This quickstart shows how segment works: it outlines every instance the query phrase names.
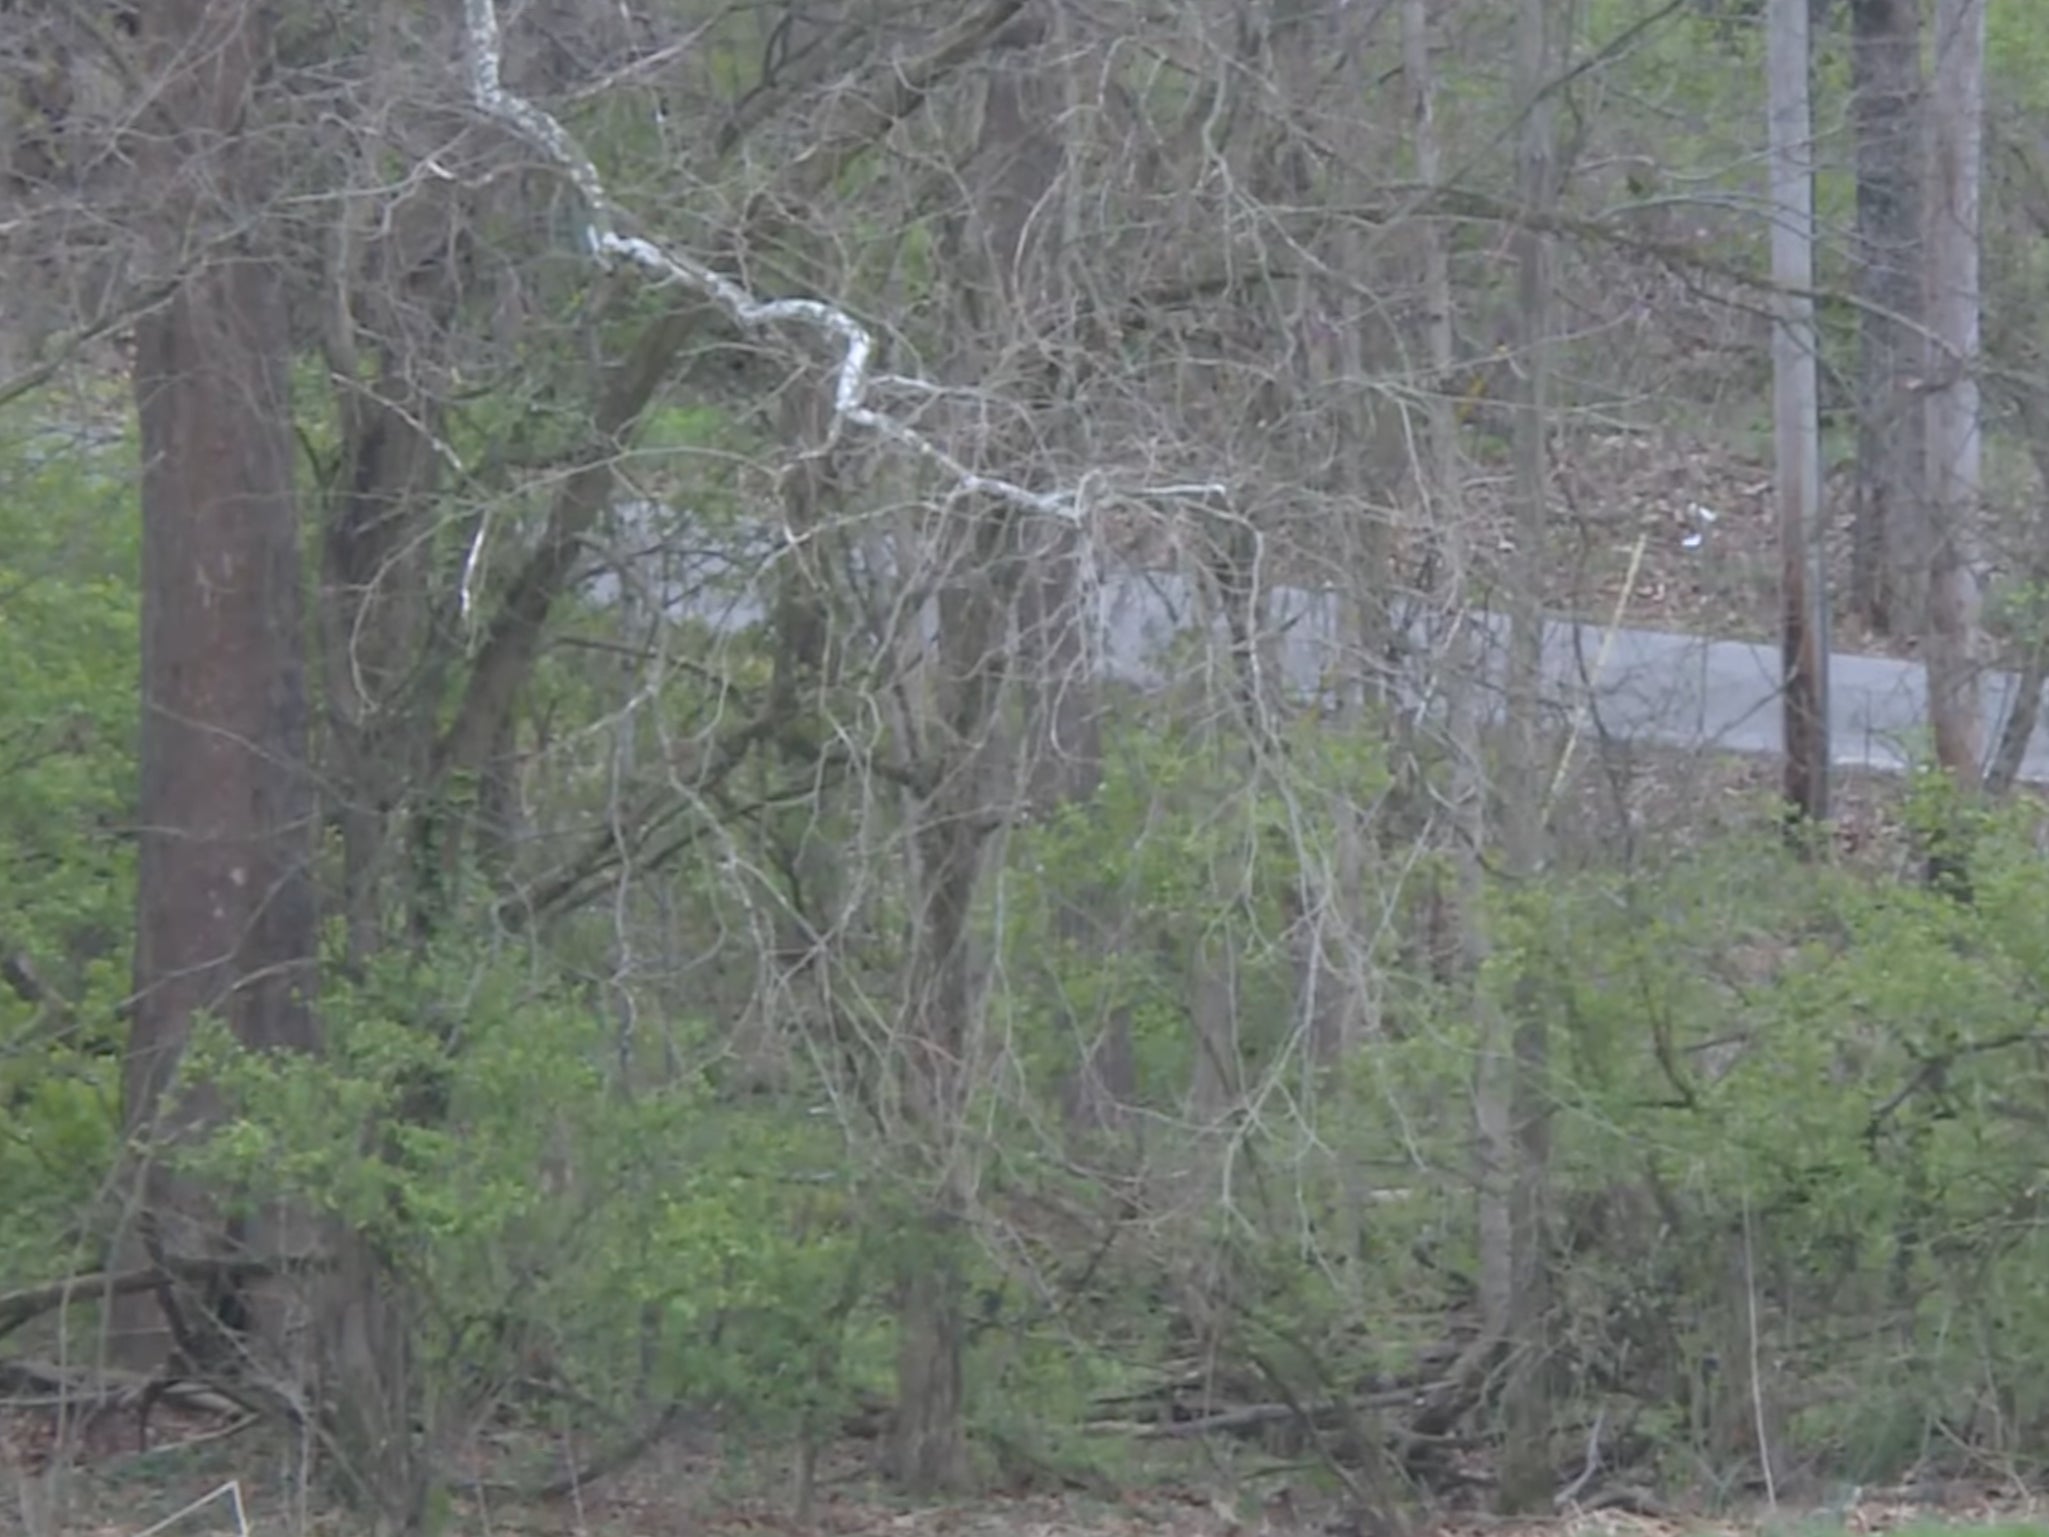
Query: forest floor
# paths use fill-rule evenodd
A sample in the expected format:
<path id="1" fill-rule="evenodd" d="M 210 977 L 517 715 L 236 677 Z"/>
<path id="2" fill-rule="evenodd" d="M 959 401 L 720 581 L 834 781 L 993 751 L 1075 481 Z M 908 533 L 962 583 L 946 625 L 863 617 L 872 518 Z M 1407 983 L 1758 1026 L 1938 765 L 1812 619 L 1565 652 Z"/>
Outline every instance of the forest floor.
<path id="1" fill-rule="evenodd" d="M 1663 860 L 1674 849 L 1702 846 L 1718 836 L 1741 836 L 1781 825 L 1783 764 L 1776 758 L 1581 738 L 1552 805 L 1553 838 L 1562 851 L 1629 867 L 1632 859 Z M 1829 820 L 1835 854 L 1847 867 L 1874 877 L 1919 881 L 1922 856 L 1907 822 L 1911 783 L 1897 774 L 1839 768 L 1831 775 Z M 2014 789 L 2018 804 L 2028 808 L 2038 846 L 2049 846 L 2049 786 L 2019 785 Z"/>
<path id="2" fill-rule="evenodd" d="M 1576 432 L 1554 449 L 1548 601 L 1555 611 L 1595 622 L 1763 643 L 1776 642 L 1779 633 L 1780 541 L 1771 465 L 1735 443 L 1717 442 L 1687 431 Z M 1832 638 L 1834 650 L 1904 658 L 1915 654 L 1912 641 L 1870 634 L 1848 616 L 1851 562 L 1847 475 L 1838 472 L 1824 487 L 1829 575 L 1838 613 Z M 1508 539 L 1506 505 L 1490 509 L 1496 540 Z M 1503 490 L 1481 480 L 1497 493 L 1481 503 L 1505 502 Z"/>
<path id="3" fill-rule="evenodd" d="M 902 1537 L 1289 1537 L 1293 1534 L 1352 1534 L 1361 1530 L 1351 1522 L 1295 1518 L 1285 1511 L 1262 1510 L 1235 1516 L 1183 1495 L 1138 1491 L 1122 1499 L 1085 1501 L 1047 1496 L 992 1499 L 907 1510 L 884 1504 L 824 1502 L 809 1528 L 767 1509 L 740 1507 L 675 1523 L 673 1510 L 632 1512 L 616 1525 L 596 1515 L 587 1527 L 565 1523 L 525 1529 L 531 1533 L 575 1530 L 644 1537 L 681 1531 L 726 1537 L 768 1532 L 780 1537 L 862 1537 L 871 1533 Z M 1961 1501 L 1952 1509 L 1875 1498 L 1837 1509 L 1757 1511 L 1740 1516 L 1644 1516 L 1612 1511 L 1570 1514 L 1547 1520 L 1462 1517 L 1418 1518 L 1403 1537 L 1782 1537 L 1804 1537 L 1810 1533 L 1929 1533 L 1967 1529 L 1998 1532 L 1999 1537 L 2040 1537 L 2049 1531 L 2044 1505 L 2016 1497 Z"/>
<path id="4" fill-rule="evenodd" d="M 679 1442 L 657 1448 L 633 1467 L 575 1495 L 544 1501 L 469 1496 L 452 1502 L 442 1531 L 479 1537 L 858 1537 L 1336 1537 L 1821 1537 L 1828 1533 L 1984 1533 L 1988 1537 L 2049 1537 L 2049 1504 L 2022 1490 L 1975 1483 L 1925 1490 L 1872 1491 L 1826 1505 L 1786 1502 L 1712 1514 L 1677 1510 L 1657 1517 L 1605 1509 L 1523 1521 L 1466 1514 L 1418 1515 L 1401 1527 L 1367 1525 L 1344 1515 L 1341 1502 L 1283 1487 L 1232 1499 L 1191 1480 L 1092 1494 L 1013 1494 L 913 1506 L 879 1493 L 865 1472 L 871 1447 L 841 1447 L 823 1457 L 815 1506 L 805 1518 L 795 1508 L 787 1458 L 768 1454 L 746 1463 Z M 13 1463 L 0 1513 L 0 1532 L 20 1530 L 28 1537 L 87 1534 L 93 1537 L 359 1537 L 370 1523 L 332 1508 L 306 1508 L 277 1474 L 291 1462 L 286 1449 L 254 1435 L 206 1440 L 204 1428 L 166 1424 L 167 1441 L 151 1451 L 78 1461 L 66 1473 L 61 1512 L 50 1507 L 50 1478 Z"/>
<path id="5" fill-rule="evenodd" d="M 477 1481 L 447 1507 L 443 1537 L 1032 1537 L 1826 1537 L 1830 1533 L 2049 1537 L 2049 1499 L 2001 1477 L 1841 1492 L 1829 1503 L 1808 1496 L 1707 1511 L 1678 1502 L 1654 1515 L 1618 1508 L 1566 1511 L 1551 1519 L 1509 1519 L 1449 1508 L 1412 1514 L 1400 1525 L 1362 1520 L 1314 1466 L 1239 1466 L 1244 1447 L 1180 1448 L 1169 1462 L 1154 1462 L 1139 1448 L 1116 1481 L 1099 1475 L 1088 1492 L 1054 1488 L 1042 1469 L 1038 1487 L 916 1506 L 891 1495 L 874 1474 L 876 1443 L 851 1438 L 822 1449 L 811 1471 L 810 1510 L 801 1510 L 797 1458 L 789 1446 L 755 1447 L 685 1425 L 612 1474 L 563 1497 L 536 1499 L 509 1492 L 517 1470 L 531 1481 L 558 1473 L 565 1447 L 530 1431 L 487 1430 L 449 1474 Z M 299 1458 L 287 1439 L 187 1405 L 163 1404 L 152 1418 L 149 1450 L 134 1450 L 132 1414 L 110 1412 L 77 1438 L 60 1470 L 49 1455 L 54 1416 L 48 1408 L 0 1404 L 0 1532 L 43 1537 L 368 1537 L 372 1523 L 334 1507 L 307 1502 L 290 1472 Z"/>
<path id="6" fill-rule="evenodd" d="M 1648 428 L 1570 433 L 1553 444 L 1547 599 L 1553 611 L 1590 621 L 1769 644 L 1779 639 L 1780 542 L 1772 464 L 1740 431 Z M 2028 542 L 2039 538 L 2035 473 L 2019 449 L 1993 433 L 1987 439 L 1987 507 L 1979 538 L 1986 595 L 1995 600 L 2003 574 L 2021 565 Z M 1851 613 L 1853 467 L 1843 461 L 1825 472 L 1821 502 L 1829 586 L 1834 598 L 1831 641 L 1834 651 L 1906 659 L 1918 655 L 1914 637 L 1874 634 Z M 1469 488 L 1469 499 L 1489 521 L 1491 538 L 1510 546 L 1506 471 L 1482 469 Z"/>

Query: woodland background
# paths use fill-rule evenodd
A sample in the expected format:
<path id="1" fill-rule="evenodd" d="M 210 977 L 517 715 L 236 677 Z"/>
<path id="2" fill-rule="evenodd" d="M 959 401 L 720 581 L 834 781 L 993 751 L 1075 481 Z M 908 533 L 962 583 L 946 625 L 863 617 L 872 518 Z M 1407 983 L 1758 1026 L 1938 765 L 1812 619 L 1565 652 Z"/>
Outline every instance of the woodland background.
<path id="1" fill-rule="evenodd" d="M 198 1424 L 249 1427 L 209 1452 L 270 1481 L 303 1526 L 337 1500 L 383 1532 L 434 1529 L 473 1507 L 625 1479 L 686 1442 L 759 1476 L 801 1520 L 847 1466 L 917 1500 L 1000 1487 L 1303 1489 L 1377 1532 L 1427 1507 L 1822 1501 L 1845 1484 L 2038 1477 L 2049 1441 L 2049 886 L 2035 801 L 1979 718 L 1979 668 L 2049 666 L 2049 30 L 2035 0 L 619 0 L 12 1 L 0 7 L 0 315 L 0 1380 L 23 1519 L 59 1530 L 95 1474 Z M 1786 642 L 1786 765 L 1618 741 L 1542 687 L 1534 637 L 1545 613 Z M 1925 662 L 1932 704 L 1925 769 L 1831 783 L 1815 661 L 1833 644 Z M 1193 579 L 1206 607 L 1143 690 L 1104 679 L 1095 613 L 1108 573 L 1137 566 Z M 1348 642 L 1319 698 L 1278 686 L 1266 596 L 1281 583 L 1338 593 Z"/>

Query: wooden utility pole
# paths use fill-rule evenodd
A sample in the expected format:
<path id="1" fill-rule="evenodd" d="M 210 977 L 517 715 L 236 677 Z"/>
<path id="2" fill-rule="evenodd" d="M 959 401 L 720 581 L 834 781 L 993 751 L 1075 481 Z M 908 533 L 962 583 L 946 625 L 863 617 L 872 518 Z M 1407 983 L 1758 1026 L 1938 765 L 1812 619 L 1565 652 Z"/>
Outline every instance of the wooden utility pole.
<path id="1" fill-rule="evenodd" d="M 1926 428 L 1929 514 L 1928 591 L 1924 653 L 1936 759 L 1961 794 L 1977 790 L 1984 754 L 1984 731 L 1976 653 L 1980 602 L 1973 550 L 1981 477 L 1980 394 L 1977 376 L 1981 312 L 1979 243 L 1985 32 L 1985 0 L 1938 0 L 1935 12 L 1935 66 L 1928 107 L 1930 150 L 1924 249 L 1930 339 Z"/>
<path id="2" fill-rule="evenodd" d="M 1828 816 L 1830 757 L 1827 688 L 1829 598 L 1821 537 L 1819 421 L 1813 283 L 1813 179 L 1809 60 L 1809 0 L 1770 0 L 1768 35 L 1768 72 L 1772 274 L 1778 293 L 1772 346 L 1776 493 L 1780 520 L 1782 576 L 1782 663 L 1786 801 L 1796 819 L 1817 824 Z"/>

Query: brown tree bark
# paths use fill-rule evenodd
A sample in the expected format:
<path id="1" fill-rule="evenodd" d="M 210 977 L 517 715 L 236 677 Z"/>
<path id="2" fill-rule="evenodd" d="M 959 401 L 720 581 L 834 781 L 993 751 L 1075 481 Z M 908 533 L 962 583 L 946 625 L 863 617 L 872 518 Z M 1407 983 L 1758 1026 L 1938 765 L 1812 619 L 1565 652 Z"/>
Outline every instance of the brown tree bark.
<path id="1" fill-rule="evenodd" d="M 1780 530 L 1784 768 L 1784 798 L 1794 819 L 1816 825 L 1827 819 L 1830 776 L 1827 688 L 1828 624 L 1827 568 L 1820 541 L 1820 457 L 1816 335 L 1812 297 L 1813 249 L 1812 119 L 1808 79 L 1810 64 L 1807 0 L 1772 0 L 1768 15 L 1769 127 L 1773 218 L 1770 237 L 1773 279 L 1780 288 L 1772 340 L 1775 485 Z"/>
<path id="2" fill-rule="evenodd" d="M 1344 645 L 1349 651 L 1335 725 L 1347 737 L 1365 732 L 1387 702 L 1382 669 L 1391 647 L 1390 594 L 1399 588 L 1388 505 L 1398 484 L 1390 470 L 1412 441 L 1401 411 L 1366 382 L 1396 364 L 1381 314 L 1357 297 L 1371 286 L 1370 242 L 1341 225 L 1329 231 L 1324 271 L 1300 276 L 1293 323 L 1305 473 L 1340 512 L 1313 536 L 1329 542 L 1343 571 Z M 1320 818 L 1331 828 L 1328 858 L 1305 849 L 1288 931 L 1305 1094 L 1376 1028 L 1367 885 L 1373 867 L 1376 819 L 1359 787 L 1346 785 L 1324 800 Z M 1321 106 L 1332 57 L 1358 61 L 1337 84 L 1340 91 L 1370 91 L 1362 72 L 1374 23 L 1361 8 L 1292 6 L 1272 36 L 1273 78 L 1304 113 Z M 1326 130 L 1339 135 L 1329 196 L 1341 204 L 1366 195 L 1373 140 L 1361 121 L 1343 113 Z M 1311 195 L 1308 186 L 1283 185 L 1275 202 L 1282 207 Z"/>
<path id="3" fill-rule="evenodd" d="M 316 948 L 303 599 L 287 365 L 288 329 L 281 269 L 259 222 L 138 323 L 134 383 L 141 428 L 143 517 L 138 899 L 134 1003 L 124 1077 L 125 1124 L 144 1172 L 144 1220 L 168 1257 L 215 1258 L 240 1243 L 262 1250 L 279 1242 L 278 1233 L 233 1232 L 188 1183 L 171 1179 L 153 1159 L 156 1148 L 204 1123 L 205 1094 L 169 1092 L 196 1015 L 216 1014 L 245 1046 L 314 1048 L 319 1036 L 311 1006 Z M 148 167 L 161 199 L 159 260 L 170 263 L 189 230 L 261 207 L 268 176 L 254 102 L 271 61 L 267 9 L 238 0 L 167 0 L 142 11 L 143 42 L 160 81 L 159 107 L 177 131 L 154 146 Z M 154 1357 L 162 1340 L 128 1340 L 127 1359 Z"/>
<path id="4" fill-rule="evenodd" d="M 1005 349 L 1025 350 L 1070 322 L 1073 299 L 1059 267 L 1068 194 L 1061 190 L 1069 154 L 1064 124 L 1078 106 L 1069 82 L 1106 62 L 1095 58 L 1078 70 L 1046 68 L 1038 58 L 1009 61 L 991 76 L 981 139 L 998 158 L 976 222 L 986 231 L 989 290 L 983 345 L 989 366 L 996 367 Z M 1071 523 L 1046 520 L 1019 531 L 1023 543 L 1018 608 L 1019 679 L 1025 711 L 1025 803 L 1030 815 L 1042 818 L 1090 801 L 1103 781 L 1103 710 L 1093 638 L 1093 596 L 1085 582 L 1093 533 Z M 1063 1087 L 1062 1102 L 1069 1130 L 1088 1135 L 1120 1126 L 1137 1087 L 1129 1008 L 1114 1004 L 1098 1018 L 1068 1016 L 1078 1058 Z M 1054 932 L 1069 954 L 1103 955 L 1123 921 L 1104 891 L 1089 884 L 1055 894 Z M 1034 379 L 1032 439 L 1041 444 L 1064 425 L 1056 419 L 1060 380 Z M 1060 40 L 1055 57 L 1068 59 L 1074 46 L 1088 46 Z"/>
<path id="5" fill-rule="evenodd" d="M 328 737 L 324 774 L 334 791 L 333 818 L 340 834 L 347 965 L 359 969 L 384 943 L 392 862 L 389 831 L 407 798 L 425 779 L 431 723 L 422 686 L 428 628 L 428 544 L 421 531 L 439 465 L 425 429 L 438 407 L 424 392 L 408 388 L 389 360 L 377 385 L 342 401 L 338 416 L 343 452 L 322 521 L 321 627 Z"/>
<path id="6" fill-rule="evenodd" d="M 1012 809 L 1013 790 L 1030 788 L 1001 749 L 998 711 L 1017 659 L 1008 654 L 1006 617 L 1015 604 L 1036 615 L 1050 594 L 1037 591 L 1028 605 L 1021 590 L 1027 534 L 1011 509 L 985 503 L 967 509 L 964 527 L 944 518 L 934 542 L 942 563 L 935 713 L 928 738 L 935 788 L 912 813 L 917 887 L 902 1091 L 905 1116 L 928 1170 L 922 1231 L 907 1248 L 898 1293 L 898 1397 L 892 1451 L 893 1473 L 908 1492 L 930 1494 L 961 1490 L 971 1479 L 964 1395 L 966 1206 L 973 1173 L 959 1144 L 973 1069 L 977 996 L 969 919 L 981 879 L 985 843 Z M 1037 284 L 1030 275 L 1045 240 L 1034 232 L 1033 216 L 1062 172 L 1064 149 L 1051 124 L 1057 105 L 1029 58 L 1012 54 L 993 67 L 976 155 L 986 173 L 969 220 L 972 239 L 965 267 L 981 284 L 963 293 L 969 356 L 988 362 Z M 1040 573 L 1057 581 L 1058 565 Z"/>
<path id="7" fill-rule="evenodd" d="M 1853 113 L 1856 146 L 1858 260 L 1853 274 L 1859 300 L 1858 418 L 1851 598 L 1855 613 L 1873 633 L 1918 632 L 1921 594 L 1911 568 L 1925 514 L 1924 417 L 1912 386 L 1923 353 L 1917 330 L 1921 319 L 1922 151 L 1921 6 L 1918 0 L 1851 0 Z"/>
<path id="8" fill-rule="evenodd" d="M 1988 797 L 2005 798 L 2016 786 L 2041 715 L 2042 691 L 2049 682 L 2049 639 L 2038 625 L 2030 625 L 2025 634 L 2005 719 L 1986 773 L 1984 788 Z M 2049 425 L 2039 422 L 2043 412 L 2031 393 L 2019 412 L 2041 494 L 2049 496 Z M 2040 523 L 2021 566 L 2025 579 L 2039 591 L 2049 584 L 2049 542 Z"/>
<path id="9" fill-rule="evenodd" d="M 1975 555 L 1981 482 L 1979 197 L 1983 138 L 1985 0 L 1940 0 L 1935 12 L 1935 67 L 1929 104 L 1930 150 L 1924 249 L 1929 322 L 1927 432 L 1929 526 L 1926 553 L 1928 589 L 1924 643 L 1929 711 L 1937 762 L 1961 798 L 1977 794 L 1985 756 L 1979 663 L 1980 599 Z M 1960 849 L 1943 844 L 1930 849 L 1929 877 L 1968 891 Z"/>
<path id="10" fill-rule="evenodd" d="M 913 810 L 914 892 L 905 1034 L 900 1050 L 903 1127 L 922 1189 L 922 1224 L 904 1247 L 898 1293 L 898 1391 L 892 1448 L 892 1474 L 907 1492 L 929 1495 L 963 1490 L 971 1478 L 963 1384 L 965 1339 L 964 1258 L 971 1173 L 961 1141 L 972 1076 L 976 998 L 970 917 L 981 876 L 985 845 L 1001 812 L 991 788 L 990 734 L 1005 677 L 999 630 L 1007 565 L 1014 570 L 1012 512 L 983 506 L 970 515 L 969 526 L 940 535 L 946 554 L 935 712 L 929 738 L 937 785 Z"/>
<path id="11" fill-rule="evenodd" d="M 1535 575 L 1543 570 L 1548 518 L 1552 279 L 1549 240 L 1539 226 L 1555 205 L 1558 175 L 1549 91 L 1554 60 L 1553 0 L 1521 0 L 1516 81 L 1526 114 L 1517 158 L 1521 205 L 1533 218 L 1514 233 L 1519 349 L 1523 365 L 1513 444 L 1516 555 L 1524 576 L 1512 587 L 1500 825 L 1504 868 L 1514 881 L 1534 880 L 1544 866 L 1544 783 L 1541 759 L 1542 596 Z M 1502 1399 L 1505 1438 L 1496 1501 L 1504 1514 L 1550 1509 L 1553 1473 L 1550 1444 L 1553 1378 L 1549 1339 L 1552 1279 L 1546 1241 L 1550 1128 L 1547 1080 L 1550 1049 L 1547 1021 L 1526 977 L 1518 984 L 1512 1035 L 1494 1093 L 1506 1088 L 1506 1106 L 1493 1106 L 1495 1127 L 1505 1131 L 1507 1169 L 1494 1167 L 1495 1188 L 1506 1200 L 1501 1222 L 1507 1244 L 1505 1330 L 1509 1361 Z"/>
<path id="12" fill-rule="evenodd" d="M 313 1379 L 327 1390 L 318 1408 L 334 1471 L 397 1532 L 418 1526 L 429 1481 L 413 1432 L 402 1317 L 381 1265 L 346 1232 L 317 1233 L 305 1214 L 280 1207 L 250 1223 L 224 1221 L 200 1188 L 165 1176 L 148 1155 L 165 1140 L 202 1127 L 210 1106 L 203 1085 L 171 1087 L 196 1014 L 218 1014 L 245 1047 L 317 1049 L 314 783 L 309 772 L 308 623 L 295 479 L 284 268 L 262 217 L 138 324 L 134 377 L 142 444 L 142 705 L 136 993 L 124 1087 L 127 1124 L 145 1166 L 143 1222 L 155 1258 L 171 1261 L 248 1253 L 253 1263 L 278 1262 L 322 1243 L 333 1262 L 309 1296 L 319 1316 L 288 1353 L 285 1286 L 307 1281 L 259 1283 L 247 1298 L 203 1297 L 218 1317 L 183 1316 L 172 1329 L 189 1355 L 194 1332 L 233 1322 L 226 1304 L 245 1308 L 254 1358 L 198 1362 L 198 1369 L 259 1376 L 264 1395 L 296 1411 Z M 265 137 L 259 97 L 270 62 L 269 10 L 241 0 L 175 0 L 142 12 L 149 58 L 161 72 L 160 110 L 178 129 L 155 149 L 161 260 L 177 261 L 193 229 L 265 208 L 280 150 Z M 382 487 L 417 485 L 417 443 L 352 422 L 348 482 L 360 494 L 335 508 L 328 572 L 351 581 L 341 643 L 356 642 L 354 677 L 375 692 L 388 687 L 408 635 L 368 606 L 364 594 L 400 543 Z M 163 1342 L 145 1333 L 123 1356 L 152 1362 Z"/>

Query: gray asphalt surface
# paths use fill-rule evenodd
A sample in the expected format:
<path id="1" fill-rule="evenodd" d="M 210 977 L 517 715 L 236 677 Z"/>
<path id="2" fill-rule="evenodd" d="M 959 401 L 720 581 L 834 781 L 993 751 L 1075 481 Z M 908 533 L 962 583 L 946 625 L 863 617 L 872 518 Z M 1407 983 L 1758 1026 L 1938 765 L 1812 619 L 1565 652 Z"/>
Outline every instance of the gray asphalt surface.
<path id="1" fill-rule="evenodd" d="M 1547 695 L 1555 710 L 1583 713 L 1589 730 L 1624 740 L 1775 756 L 1783 751 L 1778 648 L 1674 633 L 1561 621 L 1548 624 L 1544 651 Z M 1831 657 L 1829 687 L 1832 758 L 1839 767 L 1898 773 L 1928 751 L 1925 675 L 1919 664 L 1837 652 Z M 1103 583 L 1103 666 L 1108 673 L 1140 685 L 1160 682 L 1159 647 L 1199 624 L 1189 582 L 1175 575 L 1119 573 Z M 1358 676 L 1357 658 L 1345 657 L 1338 603 L 1332 594 L 1280 588 L 1270 593 L 1262 633 L 1290 691 L 1321 692 L 1331 677 Z M 1408 626 L 1417 656 L 1401 668 L 1403 697 L 1419 702 L 1436 647 L 1421 622 Z M 2016 680 L 2006 672 L 1990 672 L 1983 688 L 1988 744 L 1996 742 L 2012 700 Z M 2029 783 L 2049 783 L 2049 732 L 2037 726 L 2020 774 Z M 1507 627 L 1499 615 L 1477 621 L 1494 677 L 1499 678 Z"/>
<path id="2" fill-rule="evenodd" d="M 1546 626 L 1545 663 L 1548 700 L 1560 713 L 1581 715 L 1590 736 L 1773 756 L 1783 751 L 1777 648 L 1682 634 L 1561 621 Z M 1434 708 L 1433 680 L 1443 676 L 1444 637 L 1430 633 L 1441 622 L 1418 618 L 1402 628 L 1410 640 L 1405 659 L 1365 659 L 1347 651 L 1338 597 L 1329 591 L 1269 588 L 1262 606 L 1259 655 L 1291 694 L 1329 696 L 1335 680 L 1358 679 L 1369 664 L 1395 674 L 1398 697 L 1420 711 Z M 1186 576 L 1119 568 L 1105 572 L 1098 588 L 1097 667 L 1102 675 L 1143 688 L 1158 687 L 1191 665 L 1187 654 L 1170 660 L 1167 649 L 1207 628 L 1221 642 L 1226 629 Z M 1918 664 L 1837 652 L 1831 659 L 1829 686 L 1832 756 L 1838 767 L 1897 773 L 1928 752 L 1924 672 Z M 765 612 L 758 590 L 744 578 L 717 597 L 701 583 L 716 568 L 737 577 L 729 558 L 713 556 L 664 603 L 729 633 L 759 621 Z M 1983 686 L 1988 745 L 1996 742 L 2015 687 L 2011 674 L 1991 672 Z M 1493 680 L 1501 676 L 1507 625 L 1499 616 L 1485 614 L 1474 622 Z M 2022 781 L 2049 784 L 2049 733 L 2038 727 L 2023 763 Z M 936 632 L 936 614 L 927 611 L 925 628 Z"/>

